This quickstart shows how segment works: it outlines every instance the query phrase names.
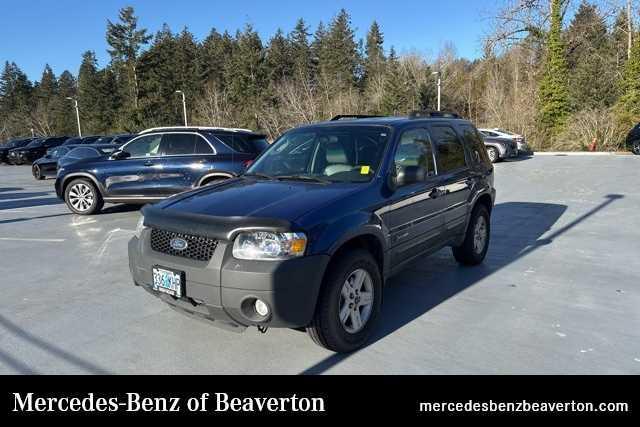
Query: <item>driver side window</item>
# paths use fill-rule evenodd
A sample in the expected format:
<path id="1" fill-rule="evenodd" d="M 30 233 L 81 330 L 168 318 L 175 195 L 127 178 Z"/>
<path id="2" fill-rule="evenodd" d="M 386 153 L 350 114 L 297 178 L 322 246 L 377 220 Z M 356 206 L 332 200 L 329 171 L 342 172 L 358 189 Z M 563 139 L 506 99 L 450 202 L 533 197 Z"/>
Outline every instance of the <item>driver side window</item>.
<path id="1" fill-rule="evenodd" d="M 436 174 L 434 164 L 432 147 L 429 135 L 426 129 L 420 128 L 405 131 L 402 135 L 396 151 L 394 159 L 395 165 L 398 171 L 408 167 L 419 167 L 425 169 L 425 176 L 433 176 Z"/>
<path id="2" fill-rule="evenodd" d="M 162 137 L 160 133 L 155 135 L 149 135 L 141 137 L 135 140 L 128 144 L 124 147 L 124 151 L 128 152 L 132 158 L 149 157 L 158 156 L 159 148 Z"/>

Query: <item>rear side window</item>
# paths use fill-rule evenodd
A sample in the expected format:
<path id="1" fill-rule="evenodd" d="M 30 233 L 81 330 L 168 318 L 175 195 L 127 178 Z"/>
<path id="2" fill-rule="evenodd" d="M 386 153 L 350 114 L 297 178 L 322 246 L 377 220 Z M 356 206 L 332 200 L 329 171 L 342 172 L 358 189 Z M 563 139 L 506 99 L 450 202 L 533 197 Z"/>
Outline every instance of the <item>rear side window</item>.
<path id="1" fill-rule="evenodd" d="M 181 155 L 204 154 L 210 154 L 212 151 L 210 146 L 203 138 L 196 134 L 172 133 L 163 135 L 161 151 L 163 155 Z"/>
<path id="2" fill-rule="evenodd" d="M 438 171 L 441 174 L 457 170 L 466 166 L 464 147 L 452 127 L 444 125 L 435 125 L 431 127 L 431 134 L 436 148 Z"/>
<path id="3" fill-rule="evenodd" d="M 213 154 L 213 150 L 210 144 L 206 141 L 205 141 L 203 137 L 193 135 L 197 138 L 195 138 L 195 142 L 194 153 L 197 154 Z"/>
<path id="4" fill-rule="evenodd" d="M 264 138 L 250 138 L 245 135 L 214 134 L 219 139 L 226 145 L 237 152 L 244 153 L 258 154 L 264 150 L 268 145 L 268 144 Z"/>
<path id="5" fill-rule="evenodd" d="M 473 126 L 467 125 L 461 125 L 460 128 L 463 134 L 464 140 L 470 150 L 472 159 L 474 162 L 481 163 L 481 162 L 490 163 L 483 140 L 481 136 L 477 130 Z"/>

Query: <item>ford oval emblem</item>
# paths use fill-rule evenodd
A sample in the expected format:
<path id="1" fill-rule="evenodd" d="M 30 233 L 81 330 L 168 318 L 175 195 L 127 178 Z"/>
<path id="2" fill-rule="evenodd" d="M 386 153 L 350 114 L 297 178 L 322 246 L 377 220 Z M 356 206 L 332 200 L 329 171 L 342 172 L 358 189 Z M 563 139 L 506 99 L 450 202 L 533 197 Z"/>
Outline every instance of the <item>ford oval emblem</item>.
<path id="1" fill-rule="evenodd" d="M 188 242 L 185 240 L 181 238 L 172 238 L 169 243 L 171 248 L 178 251 L 182 251 L 186 249 L 188 246 Z"/>

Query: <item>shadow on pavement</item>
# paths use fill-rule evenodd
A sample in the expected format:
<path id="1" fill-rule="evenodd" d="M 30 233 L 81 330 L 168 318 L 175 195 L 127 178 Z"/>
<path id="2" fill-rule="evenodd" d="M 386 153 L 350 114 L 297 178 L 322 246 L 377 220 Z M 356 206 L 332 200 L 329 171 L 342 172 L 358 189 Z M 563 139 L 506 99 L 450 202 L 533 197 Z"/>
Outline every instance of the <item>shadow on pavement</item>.
<path id="1" fill-rule="evenodd" d="M 56 205 L 57 204 L 63 203 L 59 198 L 55 197 L 49 197 L 47 198 L 42 198 L 22 200 L 15 200 L 4 202 L 0 202 L 0 210 L 16 209 L 33 207 L 38 206 Z"/>
<path id="2" fill-rule="evenodd" d="M 6 318 L 0 314 L 0 327 L 4 328 L 9 333 L 17 338 L 30 344 L 46 352 L 52 356 L 59 358 L 91 374 L 109 374 L 110 372 L 97 365 L 87 361 L 67 351 L 28 332 Z M 24 371 L 32 371 L 31 369 L 11 356 L 3 352 L 0 352 L 0 359 L 19 372 Z M 24 373 L 32 373 L 30 372 L 21 372 Z"/>
<path id="3" fill-rule="evenodd" d="M 7 192 L 0 195 L 0 200 L 16 200 L 48 196 L 52 194 L 51 192 L 31 192 L 15 193 L 11 193 Z"/>
<path id="4" fill-rule="evenodd" d="M 543 237 L 566 211 L 567 206 L 558 204 L 515 202 L 502 203 L 495 206 L 492 213 L 492 223 L 491 244 L 486 262 L 478 267 L 459 267 L 450 255 L 450 262 L 443 258 L 431 264 L 429 260 L 437 258 L 438 254 L 418 260 L 409 269 L 388 281 L 384 291 L 384 302 L 381 316 L 368 346 L 401 328 L 452 297 L 506 266 L 544 246 L 552 244 L 554 240 L 624 195 L 607 195 L 602 203 L 583 215 L 547 236 Z M 319 374 L 327 371 L 352 355 L 352 354 L 333 354 L 305 370 L 300 374 Z M 418 262 L 420 270 L 416 269 Z"/>
<path id="5" fill-rule="evenodd" d="M 19 191 L 23 190 L 23 188 L 17 187 L 3 187 L 5 188 L 0 187 L 0 193 L 6 192 L 10 192 Z"/>
<path id="6" fill-rule="evenodd" d="M 64 216 L 68 216 L 72 214 L 70 213 L 61 213 L 63 214 L 42 215 L 44 216 L 28 217 L 16 218 L 4 220 L 0 220 L 0 225 L 5 224 L 20 222 L 23 222 L 32 220 L 45 219 Z"/>

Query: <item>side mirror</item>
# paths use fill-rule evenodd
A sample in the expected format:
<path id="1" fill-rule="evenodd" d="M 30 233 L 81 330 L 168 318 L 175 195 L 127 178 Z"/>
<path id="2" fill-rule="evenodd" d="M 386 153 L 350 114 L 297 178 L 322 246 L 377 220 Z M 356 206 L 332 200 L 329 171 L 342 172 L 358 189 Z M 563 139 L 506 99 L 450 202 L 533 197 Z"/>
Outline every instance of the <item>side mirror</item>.
<path id="1" fill-rule="evenodd" d="M 425 169 L 419 166 L 406 166 L 404 167 L 400 167 L 397 173 L 397 186 L 407 185 L 420 182 L 424 182 L 427 175 L 427 173 Z"/>
<path id="2" fill-rule="evenodd" d="M 115 152 L 111 155 L 111 159 L 116 160 L 122 160 L 131 157 L 131 154 L 125 151 L 120 150 Z"/>

